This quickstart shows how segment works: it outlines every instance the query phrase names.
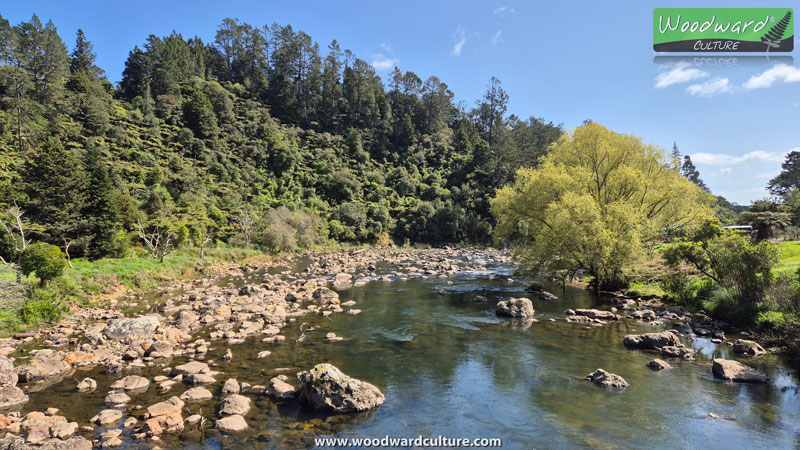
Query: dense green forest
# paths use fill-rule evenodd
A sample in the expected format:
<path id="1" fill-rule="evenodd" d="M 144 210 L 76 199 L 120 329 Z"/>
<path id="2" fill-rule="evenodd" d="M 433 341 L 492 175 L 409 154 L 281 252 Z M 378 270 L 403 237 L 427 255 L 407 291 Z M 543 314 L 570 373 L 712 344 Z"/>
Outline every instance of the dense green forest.
<path id="1" fill-rule="evenodd" d="M 134 243 L 147 244 L 155 257 L 183 244 L 251 246 L 274 251 L 327 242 L 433 244 L 490 241 L 493 225 L 488 203 L 497 188 L 511 181 L 517 167 L 532 165 L 563 132 L 562 126 L 534 117 L 523 119 L 506 113 L 509 98 L 498 79 L 489 80 L 485 95 L 470 108 L 453 102 L 454 95 L 441 80 L 395 69 L 383 80 L 368 63 L 332 42 L 324 53 L 308 34 L 279 24 L 257 27 L 225 18 L 211 43 L 177 34 L 154 36 L 130 51 L 120 83 L 114 86 L 96 64 L 92 44 L 80 29 L 70 52 L 52 22 L 42 23 L 37 17 L 14 26 L 0 16 L 0 207 L 5 215 L 0 253 L 7 261 L 19 251 L 17 224 L 24 227 L 28 238 L 67 248 L 70 255 L 97 258 L 122 254 Z"/>

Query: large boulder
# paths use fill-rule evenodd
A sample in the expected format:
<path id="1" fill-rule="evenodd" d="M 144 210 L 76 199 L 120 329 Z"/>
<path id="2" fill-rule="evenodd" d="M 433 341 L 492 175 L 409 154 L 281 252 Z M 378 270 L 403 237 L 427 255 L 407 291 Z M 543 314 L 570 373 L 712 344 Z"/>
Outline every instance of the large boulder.
<path id="1" fill-rule="evenodd" d="M 151 338 L 160 325 L 160 320 L 158 315 L 146 315 L 134 318 L 126 318 L 112 319 L 104 331 L 105 335 L 109 338 L 127 342 L 136 342 Z"/>
<path id="2" fill-rule="evenodd" d="M 723 359 L 714 359 L 712 363 L 712 372 L 715 377 L 730 381 L 745 383 L 766 383 L 769 379 L 765 374 L 758 370 L 749 367 L 736 361 Z"/>
<path id="3" fill-rule="evenodd" d="M 648 333 L 637 335 L 626 335 L 623 340 L 623 342 L 626 347 L 651 349 L 660 349 L 666 346 L 682 346 L 678 337 L 671 332 L 665 331 L 666 332 L 654 333 Z"/>
<path id="4" fill-rule="evenodd" d="M 13 361 L 5 355 L 0 355 L 0 387 L 11 386 L 16 386 L 18 379 L 18 375 L 15 369 Z"/>
<path id="5" fill-rule="evenodd" d="M 63 359 L 64 355 L 60 353 L 49 350 L 39 350 L 27 365 L 16 368 L 20 382 L 34 382 L 52 379 L 63 376 L 70 372 L 72 369 L 71 365 Z"/>
<path id="6" fill-rule="evenodd" d="M 108 338 L 129 341 L 139 341 L 151 338 L 161 325 L 161 316 L 154 314 L 150 314 L 141 316 L 129 318 L 119 318 L 110 320 L 103 332 Z"/>
<path id="7" fill-rule="evenodd" d="M 385 398 L 379 389 L 372 384 L 352 378 L 344 374 L 337 368 L 330 364 L 325 363 L 317 365 L 310 370 L 301 372 L 297 375 L 301 383 L 300 397 L 317 410 L 339 412 L 352 412 L 365 411 L 382 405 Z"/>
<path id="8" fill-rule="evenodd" d="M 601 386 L 605 387 L 621 389 L 627 388 L 629 384 L 621 376 L 610 373 L 602 369 L 597 369 L 596 371 L 586 376 L 585 379 Z"/>
<path id="9" fill-rule="evenodd" d="M 737 339 L 734 343 L 733 349 L 735 354 L 750 356 L 759 356 L 765 354 L 766 352 L 763 347 L 754 341 L 742 339 Z"/>
<path id="10" fill-rule="evenodd" d="M 5 410 L 14 408 L 22 405 L 28 402 L 29 398 L 19 387 L 8 385 L 0 388 L 0 410 Z"/>
<path id="11" fill-rule="evenodd" d="M 512 317 L 531 317 L 534 315 L 534 311 L 532 303 L 529 299 L 523 298 L 512 298 L 505 301 L 501 301 L 497 303 L 496 312 L 497 315 Z"/>

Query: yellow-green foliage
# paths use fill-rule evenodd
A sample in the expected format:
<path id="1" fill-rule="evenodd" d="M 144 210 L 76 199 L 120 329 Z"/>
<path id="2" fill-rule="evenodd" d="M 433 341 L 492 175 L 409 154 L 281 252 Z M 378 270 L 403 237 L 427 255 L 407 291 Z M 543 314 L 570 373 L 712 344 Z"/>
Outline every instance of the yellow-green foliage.
<path id="1" fill-rule="evenodd" d="M 500 189 L 492 203 L 492 210 L 497 220 L 497 238 L 513 241 L 516 245 L 516 257 L 521 264 L 537 271 L 560 275 L 571 274 L 581 267 L 588 270 L 600 285 L 617 282 L 624 276 L 624 270 L 642 258 L 644 247 L 658 240 L 664 233 L 695 226 L 711 215 L 712 197 L 670 168 L 663 150 L 643 143 L 639 137 L 619 134 L 592 122 L 562 136 L 552 147 L 550 153 L 542 158 L 537 169 L 521 168 L 514 184 Z"/>

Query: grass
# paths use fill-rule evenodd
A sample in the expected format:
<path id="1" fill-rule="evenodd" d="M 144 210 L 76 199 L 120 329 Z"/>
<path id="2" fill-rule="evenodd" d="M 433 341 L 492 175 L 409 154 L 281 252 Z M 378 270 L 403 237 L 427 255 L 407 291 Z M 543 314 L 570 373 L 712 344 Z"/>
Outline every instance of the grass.
<path id="1" fill-rule="evenodd" d="M 38 279 L 33 275 L 22 278 L 22 285 L 16 284 L 16 272 L 8 266 L 0 266 L 0 336 L 36 329 L 45 321 L 55 321 L 73 305 L 84 307 L 103 304 L 115 296 L 144 292 L 155 288 L 165 282 L 189 278 L 197 275 L 206 268 L 222 262 L 244 263 L 265 255 L 261 251 L 235 248 L 220 248 L 206 249 L 206 259 L 200 260 L 199 249 L 187 248 L 167 256 L 163 263 L 142 252 L 121 258 L 107 258 L 95 261 L 73 259 L 73 268 L 66 269 L 62 277 L 51 281 L 45 288 L 38 288 Z"/>
<path id="2" fill-rule="evenodd" d="M 774 269 L 776 273 L 796 273 L 800 266 L 800 241 L 783 241 L 776 244 L 780 253 L 780 261 L 777 267 Z"/>

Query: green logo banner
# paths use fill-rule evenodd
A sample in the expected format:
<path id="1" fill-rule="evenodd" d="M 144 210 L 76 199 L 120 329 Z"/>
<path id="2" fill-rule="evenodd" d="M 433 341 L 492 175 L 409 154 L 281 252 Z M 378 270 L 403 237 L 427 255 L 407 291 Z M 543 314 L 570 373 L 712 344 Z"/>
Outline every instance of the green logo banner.
<path id="1" fill-rule="evenodd" d="M 657 52 L 793 52 L 794 16 L 792 8 L 655 8 L 653 15 L 653 48 Z"/>

